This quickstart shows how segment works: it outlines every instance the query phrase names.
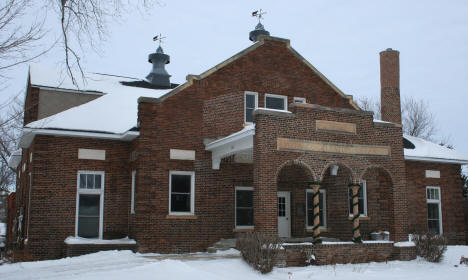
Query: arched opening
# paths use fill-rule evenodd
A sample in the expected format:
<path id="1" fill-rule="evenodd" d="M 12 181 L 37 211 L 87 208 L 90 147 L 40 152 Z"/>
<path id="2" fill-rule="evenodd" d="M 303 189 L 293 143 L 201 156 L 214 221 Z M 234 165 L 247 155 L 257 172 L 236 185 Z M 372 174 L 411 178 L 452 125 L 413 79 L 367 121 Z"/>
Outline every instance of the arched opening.
<path id="1" fill-rule="evenodd" d="M 335 163 L 327 166 L 323 172 L 322 177 L 322 183 L 321 190 L 324 195 L 324 214 L 320 216 L 324 216 L 324 221 L 321 221 L 321 234 L 324 240 L 337 241 L 348 241 L 352 240 L 352 223 L 350 214 L 352 213 L 350 205 L 349 185 L 352 181 L 352 171 L 346 166 L 339 163 Z"/>
<path id="2" fill-rule="evenodd" d="M 371 240 L 371 232 L 383 232 L 385 231 L 390 232 L 390 239 L 394 231 L 393 224 L 392 181 L 390 174 L 384 169 L 380 167 L 371 167 L 366 170 L 361 178 L 364 186 L 365 186 L 366 198 L 366 216 L 361 218 L 360 222 L 361 228 L 361 235 L 363 239 Z"/>
<path id="3" fill-rule="evenodd" d="M 277 176 L 278 198 L 278 232 L 280 237 L 307 237 L 306 221 L 307 217 L 306 208 L 306 193 L 309 182 L 314 181 L 314 177 L 309 168 L 305 165 L 293 163 L 282 167 Z"/>

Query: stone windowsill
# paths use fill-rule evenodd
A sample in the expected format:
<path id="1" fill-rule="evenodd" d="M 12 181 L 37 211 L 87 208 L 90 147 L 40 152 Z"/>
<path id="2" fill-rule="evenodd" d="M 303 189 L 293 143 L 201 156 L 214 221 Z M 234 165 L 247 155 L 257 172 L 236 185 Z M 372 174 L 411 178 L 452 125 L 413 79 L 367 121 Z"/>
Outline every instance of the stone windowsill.
<path id="1" fill-rule="evenodd" d="M 360 215 L 359 220 L 366 221 L 370 220 L 370 217 L 368 216 L 361 216 Z M 351 216 L 348 216 L 348 220 L 350 220 L 350 222 L 353 218 L 352 214 Z"/>
<path id="2" fill-rule="evenodd" d="M 167 214 L 166 219 L 197 219 L 197 216 L 196 215 L 192 215 L 188 214 L 189 215 L 168 215 Z"/>
<path id="3" fill-rule="evenodd" d="M 234 228 L 233 231 L 234 232 L 242 233 L 249 232 L 253 232 L 254 230 L 254 228 Z"/>

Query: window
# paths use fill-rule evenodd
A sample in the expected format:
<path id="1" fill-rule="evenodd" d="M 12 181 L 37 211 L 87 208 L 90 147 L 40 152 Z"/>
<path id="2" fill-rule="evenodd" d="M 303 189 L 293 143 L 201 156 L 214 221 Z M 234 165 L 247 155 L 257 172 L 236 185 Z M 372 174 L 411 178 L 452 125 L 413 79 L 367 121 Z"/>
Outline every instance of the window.
<path id="1" fill-rule="evenodd" d="M 175 215 L 194 215 L 194 172 L 184 171 L 170 171 L 170 214 Z"/>
<path id="2" fill-rule="evenodd" d="M 313 196 L 314 192 L 310 189 L 307 189 L 306 192 L 307 196 L 306 197 L 306 202 L 307 210 L 306 208 L 307 223 L 307 227 L 309 228 L 313 228 L 314 222 L 314 217 Z M 319 192 L 319 207 L 320 227 L 326 227 L 326 190 L 324 189 L 320 189 Z"/>
<path id="3" fill-rule="evenodd" d="M 258 98 L 257 93 L 253 92 L 246 92 L 245 95 L 245 100 L 244 104 L 245 106 L 244 119 L 245 123 L 252 123 L 253 121 L 253 114 L 254 110 L 258 107 Z"/>
<path id="4" fill-rule="evenodd" d="M 135 214 L 135 186 L 136 172 L 134 169 L 131 174 L 131 214 Z"/>
<path id="5" fill-rule="evenodd" d="M 428 221 L 428 230 L 436 234 L 442 234 L 442 223 L 441 206 L 440 187 L 427 187 L 426 190 L 427 203 Z"/>
<path id="6" fill-rule="evenodd" d="M 253 187 L 236 187 L 235 194 L 235 224 L 236 228 L 253 228 Z"/>
<path id="7" fill-rule="evenodd" d="M 103 218 L 104 185 L 104 172 L 96 171 L 78 171 L 78 178 L 77 203 L 76 234 L 77 236 L 87 238 L 102 238 Z"/>
<path id="8" fill-rule="evenodd" d="M 306 103 L 306 98 L 298 97 L 294 97 L 294 103 Z"/>
<path id="9" fill-rule="evenodd" d="M 287 96 L 277 95 L 269 94 L 265 94 L 265 108 L 271 109 L 282 110 L 287 110 Z"/>
<path id="10" fill-rule="evenodd" d="M 359 206 L 359 214 L 362 216 L 367 216 L 367 199 L 366 182 L 364 179 L 362 182 L 362 187 L 359 189 L 358 194 L 359 203 L 358 208 Z M 352 190 L 353 189 L 349 188 L 349 216 L 353 216 L 353 213 Z"/>

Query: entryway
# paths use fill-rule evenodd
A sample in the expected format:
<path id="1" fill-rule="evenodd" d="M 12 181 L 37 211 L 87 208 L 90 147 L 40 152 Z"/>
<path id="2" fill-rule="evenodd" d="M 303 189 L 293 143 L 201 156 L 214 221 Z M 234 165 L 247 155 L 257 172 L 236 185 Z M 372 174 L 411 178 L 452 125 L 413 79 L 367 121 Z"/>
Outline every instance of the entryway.
<path id="1" fill-rule="evenodd" d="M 278 201 L 278 233 L 279 237 L 287 237 L 285 238 L 291 237 L 291 217 L 290 208 L 291 210 L 290 203 L 290 192 L 286 191 L 280 191 L 277 193 Z"/>

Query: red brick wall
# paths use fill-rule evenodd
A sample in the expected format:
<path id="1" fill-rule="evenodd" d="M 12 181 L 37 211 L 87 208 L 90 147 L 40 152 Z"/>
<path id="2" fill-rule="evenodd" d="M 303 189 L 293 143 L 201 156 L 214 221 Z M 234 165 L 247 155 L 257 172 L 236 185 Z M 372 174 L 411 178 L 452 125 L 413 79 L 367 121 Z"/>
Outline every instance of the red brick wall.
<path id="1" fill-rule="evenodd" d="M 28 83 L 25 101 L 24 108 L 24 125 L 25 125 L 38 119 L 39 101 L 39 88 L 33 87 L 31 85 L 28 78 Z"/>
<path id="2" fill-rule="evenodd" d="M 29 240 L 25 249 L 35 259 L 63 258 L 65 252 L 64 241 L 66 237 L 75 235 L 77 176 L 78 170 L 105 171 L 104 198 L 103 237 L 109 239 L 127 237 L 129 226 L 128 221 L 130 197 L 130 170 L 128 162 L 129 156 L 129 143 L 103 140 L 46 136 L 37 136 L 30 150 L 33 152 L 33 162 L 29 164 L 27 172 L 31 172 L 33 177 L 33 184 L 31 194 L 31 214 L 29 234 Z M 78 159 L 78 148 L 97 149 L 106 149 L 106 161 Z M 23 199 L 17 201 L 17 209 L 24 207 L 27 213 L 28 195 L 27 181 L 23 177 L 18 186 L 18 198 L 24 192 Z M 27 216 L 25 216 L 25 230 L 27 230 Z"/>
<path id="3" fill-rule="evenodd" d="M 441 191 L 442 207 L 442 220 L 443 234 L 447 237 L 450 244 L 465 244 L 464 214 L 463 209 L 463 199 L 462 188 L 460 180 L 460 165 L 456 164 L 433 163 L 427 162 L 406 161 L 407 184 L 409 201 L 408 200 L 409 228 L 409 232 L 424 232 L 428 231 L 427 218 L 426 186 L 439 186 Z M 425 170 L 440 170 L 440 179 L 434 178 L 425 178 Z"/>

